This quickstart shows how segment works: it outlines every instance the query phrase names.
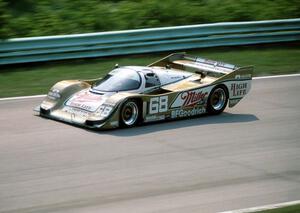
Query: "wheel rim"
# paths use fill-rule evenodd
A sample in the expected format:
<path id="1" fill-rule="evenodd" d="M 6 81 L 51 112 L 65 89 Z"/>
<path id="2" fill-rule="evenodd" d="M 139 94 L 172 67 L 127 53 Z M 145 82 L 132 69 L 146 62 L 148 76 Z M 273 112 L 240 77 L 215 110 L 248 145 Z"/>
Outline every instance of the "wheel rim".
<path id="1" fill-rule="evenodd" d="M 122 112 L 122 119 L 124 123 L 128 126 L 135 124 L 136 121 L 138 117 L 138 108 L 136 104 L 137 103 L 131 102 L 127 102 L 124 106 Z"/>
<path id="2" fill-rule="evenodd" d="M 211 105 L 213 108 L 213 109 L 217 111 L 222 109 L 224 107 L 226 100 L 226 96 L 225 91 L 221 88 L 217 88 L 219 89 L 216 89 L 213 93 L 211 97 Z"/>

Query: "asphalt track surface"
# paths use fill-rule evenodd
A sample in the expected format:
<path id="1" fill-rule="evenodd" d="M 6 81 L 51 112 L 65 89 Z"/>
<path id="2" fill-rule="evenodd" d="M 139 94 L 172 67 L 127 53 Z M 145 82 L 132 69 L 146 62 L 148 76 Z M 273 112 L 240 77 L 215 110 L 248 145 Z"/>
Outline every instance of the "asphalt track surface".
<path id="1" fill-rule="evenodd" d="M 138 213 L 161 212 L 167 213 L 186 212 L 214 212 L 237 209 L 296 200 L 300 198 L 300 77 L 288 77 L 284 78 L 254 80 L 251 92 L 235 107 L 218 116 L 203 116 L 191 119 L 147 125 L 135 128 L 100 132 L 91 131 L 66 124 L 34 116 L 32 109 L 41 102 L 41 98 L 0 101 L 0 212 L 34 212 L 114 212 L 134 212 Z"/>

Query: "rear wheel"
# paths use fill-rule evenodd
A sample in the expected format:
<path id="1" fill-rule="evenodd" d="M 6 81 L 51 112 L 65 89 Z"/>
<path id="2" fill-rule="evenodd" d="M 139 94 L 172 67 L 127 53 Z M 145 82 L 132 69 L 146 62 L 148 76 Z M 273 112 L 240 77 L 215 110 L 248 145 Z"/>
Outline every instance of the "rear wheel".
<path id="1" fill-rule="evenodd" d="M 140 115 L 140 111 L 138 103 L 136 100 L 130 100 L 132 99 L 128 100 L 123 104 L 120 115 L 120 119 L 121 125 L 128 127 L 134 126 L 138 123 Z"/>
<path id="2" fill-rule="evenodd" d="M 228 94 L 227 90 L 224 85 L 223 87 L 222 85 L 220 86 L 216 86 L 211 92 L 208 98 L 207 109 L 208 113 L 213 114 L 219 114 L 223 112 L 227 105 L 228 99 Z"/>

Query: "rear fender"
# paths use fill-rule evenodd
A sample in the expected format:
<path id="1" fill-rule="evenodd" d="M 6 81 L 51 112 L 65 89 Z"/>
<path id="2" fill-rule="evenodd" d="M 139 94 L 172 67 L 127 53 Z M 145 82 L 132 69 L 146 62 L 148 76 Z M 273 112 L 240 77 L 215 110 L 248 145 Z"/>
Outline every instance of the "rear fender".
<path id="1" fill-rule="evenodd" d="M 228 74 L 223 76 L 213 83 L 220 84 L 218 83 L 223 84 L 227 87 L 229 98 L 228 96 L 229 100 L 228 104 L 230 108 L 236 105 L 241 99 L 245 97 L 246 94 L 250 92 L 251 87 L 251 83 L 253 72 L 253 66 L 248 66 L 250 67 L 242 67 Z"/>

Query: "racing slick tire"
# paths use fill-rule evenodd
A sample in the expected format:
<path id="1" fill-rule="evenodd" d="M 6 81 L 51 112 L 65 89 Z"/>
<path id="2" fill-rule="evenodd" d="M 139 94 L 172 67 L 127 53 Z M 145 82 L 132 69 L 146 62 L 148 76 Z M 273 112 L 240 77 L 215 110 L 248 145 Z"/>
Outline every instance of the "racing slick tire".
<path id="1" fill-rule="evenodd" d="M 223 85 L 217 85 L 219 86 L 214 87 L 211 92 L 208 98 L 207 103 L 207 112 L 214 115 L 222 113 L 226 107 L 228 102 L 228 92 L 227 88 Z"/>
<path id="2" fill-rule="evenodd" d="M 138 101 L 133 99 L 129 99 L 122 105 L 120 113 L 120 122 L 121 126 L 126 127 L 131 127 L 137 125 L 140 119 L 141 112 Z"/>

